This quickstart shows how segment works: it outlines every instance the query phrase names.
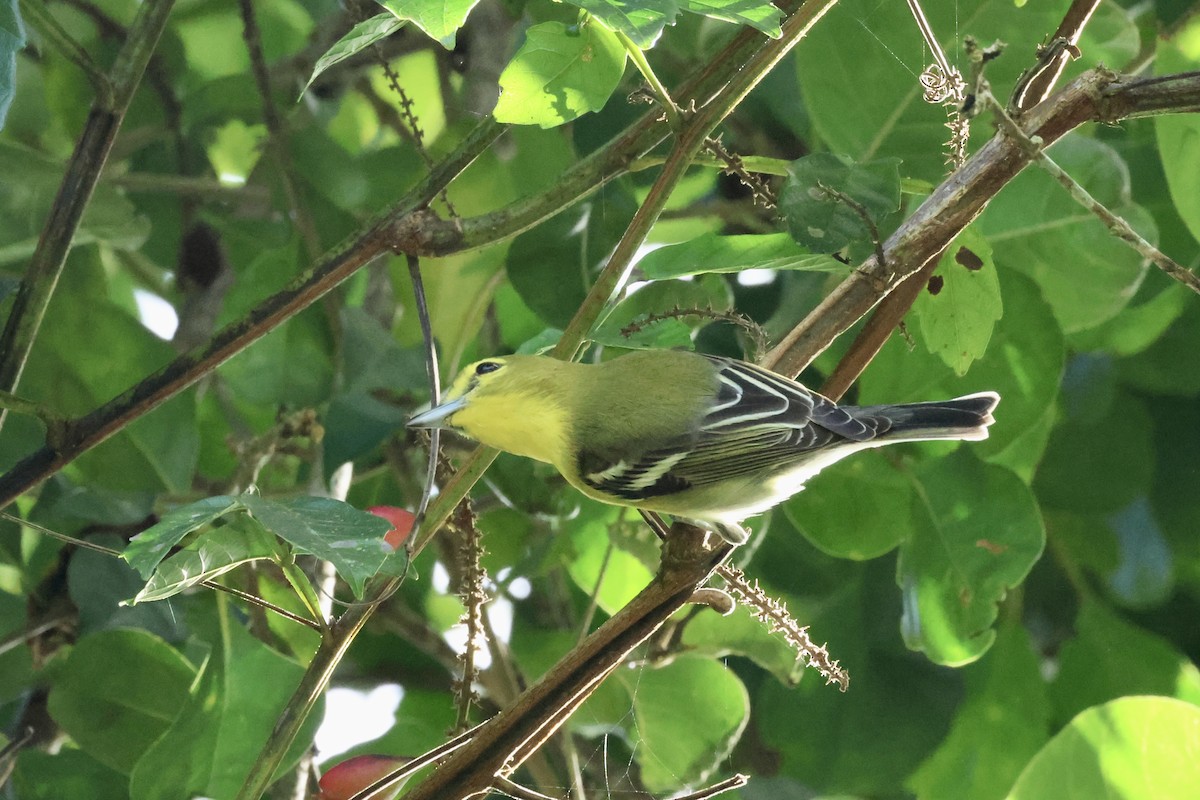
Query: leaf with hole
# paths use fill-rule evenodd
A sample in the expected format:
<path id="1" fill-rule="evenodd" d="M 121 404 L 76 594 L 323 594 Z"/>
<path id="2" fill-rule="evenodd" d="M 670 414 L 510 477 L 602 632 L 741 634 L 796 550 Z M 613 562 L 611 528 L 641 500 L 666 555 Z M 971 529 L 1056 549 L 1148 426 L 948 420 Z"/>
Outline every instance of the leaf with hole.
<path id="1" fill-rule="evenodd" d="M 986 351 L 996 324 L 1004 312 L 998 276 L 989 243 L 974 228 L 967 228 L 947 249 L 931 279 L 940 279 L 940 290 L 935 294 L 931 291 L 922 291 L 913 306 L 926 347 L 938 356 L 960 376 Z"/>
<path id="2" fill-rule="evenodd" d="M 991 628 L 998 614 L 997 604 L 1024 579 L 1041 554 L 1046 539 L 1042 519 L 1031 491 L 1015 474 L 1004 468 L 984 463 L 962 446 L 948 457 L 924 462 L 914 475 L 921 514 L 917 517 L 912 538 L 901 545 L 896 577 L 905 607 L 900 628 L 909 648 L 923 651 L 935 663 L 960 666 L 978 659 L 991 645 L 996 634 Z"/>

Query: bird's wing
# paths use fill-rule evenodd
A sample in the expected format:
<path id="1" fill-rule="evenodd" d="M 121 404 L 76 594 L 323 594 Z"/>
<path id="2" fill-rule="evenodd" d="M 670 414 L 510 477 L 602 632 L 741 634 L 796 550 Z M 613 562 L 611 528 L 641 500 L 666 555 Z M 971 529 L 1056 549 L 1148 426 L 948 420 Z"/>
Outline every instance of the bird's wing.
<path id="1" fill-rule="evenodd" d="M 641 451 L 635 444 L 621 454 L 580 453 L 579 466 L 580 478 L 594 489 L 631 501 L 677 493 L 686 489 L 714 484 L 730 478 L 787 468 L 817 450 L 839 442 L 866 442 L 877 435 L 875 419 L 858 419 L 828 400 L 795 382 L 749 364 L 717 357 L 709 357 L 718 367 L 719 388 L 713 403 L 694 434 Z"/>

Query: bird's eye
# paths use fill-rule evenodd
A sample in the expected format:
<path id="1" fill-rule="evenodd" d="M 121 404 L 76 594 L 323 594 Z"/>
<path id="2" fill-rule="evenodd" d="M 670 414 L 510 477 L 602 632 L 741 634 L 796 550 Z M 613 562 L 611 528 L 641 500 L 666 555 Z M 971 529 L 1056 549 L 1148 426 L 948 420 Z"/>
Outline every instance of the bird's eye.
<path id="1" fill-rule="evenodd" d="M 501 364 L 494 362 L 485 361 L 478 364 L 475 370 L 475 375 L 481 375 L 493 372 L 501 368 Z"/>

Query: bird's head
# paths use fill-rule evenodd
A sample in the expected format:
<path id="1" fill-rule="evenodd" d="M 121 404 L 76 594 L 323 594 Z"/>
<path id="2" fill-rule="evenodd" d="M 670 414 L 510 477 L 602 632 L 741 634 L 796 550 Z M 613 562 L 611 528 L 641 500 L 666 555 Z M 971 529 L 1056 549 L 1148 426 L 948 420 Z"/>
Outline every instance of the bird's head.
<path id="1" fill-rule="evenodd" d="M 514 355 L 484 359 L 468 366 L 457 376 L 439 404 L 412 417 L 406 425 L 411 428 L 447 428 L 459 431 L 480 442 L 510 452 L 556 463 L 564 451 L 567 428 L 566 400 L 577 382 L 576 365 L 546 357 Z"/>
<path id="2" fill-rule="evenodd" d="M 467 408 L 485 405 L 489 402 L 489 394 L 495 394 L 496 385 L 504 386 L 507 371 L 507 359 L 498 357 L 478 361 L 463 369 L 453 382 L 438 405 L 414 415 L 406 424 L 411 428 L 456 428 L 454 417 Z"/>

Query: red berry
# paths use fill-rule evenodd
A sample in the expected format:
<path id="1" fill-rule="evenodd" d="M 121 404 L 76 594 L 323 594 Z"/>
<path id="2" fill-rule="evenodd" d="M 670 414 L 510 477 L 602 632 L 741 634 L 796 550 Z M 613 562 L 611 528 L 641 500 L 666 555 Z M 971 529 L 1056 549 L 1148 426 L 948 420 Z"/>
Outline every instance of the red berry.
<path id="1" fill-rule="evenodd" d="M 384 537 L 386 542 L 395 550 L 401 548 L 412 530 L 415 517 L 412 513 L 405 509 L 393 506 L 375 506 L 367 509 L 368 512 L 387 520 L 392 523 L 393 527 Z"/>

